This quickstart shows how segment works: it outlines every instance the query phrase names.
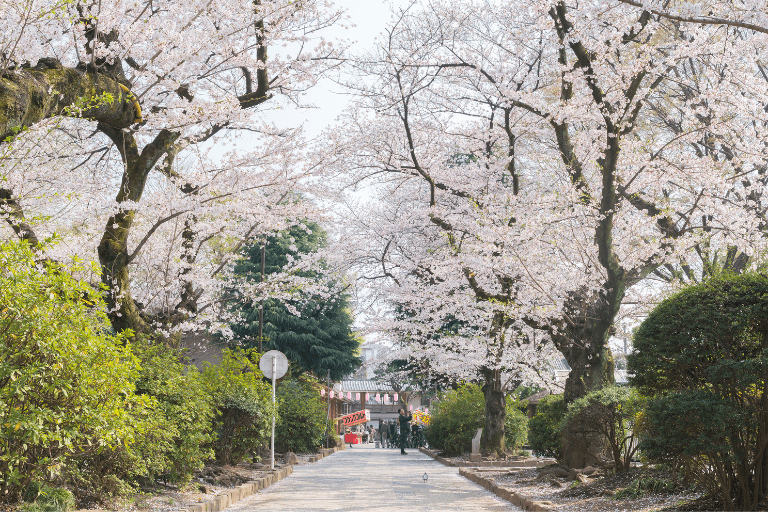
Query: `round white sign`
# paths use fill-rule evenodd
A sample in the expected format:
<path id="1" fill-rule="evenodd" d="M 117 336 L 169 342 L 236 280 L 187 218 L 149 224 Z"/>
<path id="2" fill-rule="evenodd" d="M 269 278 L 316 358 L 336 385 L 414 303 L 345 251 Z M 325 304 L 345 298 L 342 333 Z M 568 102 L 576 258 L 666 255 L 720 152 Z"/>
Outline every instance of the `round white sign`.
<path id="1" fill-rule="evenodd" d="M 286 374 L 288 367 L 288 359 L 282 352 L 275 350 L 271 350 L 262 355 L 259 366 L 265 377 L 271 379 L 273 378 L 272 372 L 273 364 L 273 358 L 275 361 L 275 373 L 274 378 L 278 379 L 282 377 Z"/>

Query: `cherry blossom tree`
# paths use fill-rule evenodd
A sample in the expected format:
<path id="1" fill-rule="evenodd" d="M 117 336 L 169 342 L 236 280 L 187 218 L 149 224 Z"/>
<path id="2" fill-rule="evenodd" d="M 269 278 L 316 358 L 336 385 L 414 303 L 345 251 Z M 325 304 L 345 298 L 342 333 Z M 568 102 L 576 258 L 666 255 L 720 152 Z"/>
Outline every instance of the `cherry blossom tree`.
<path id="1" fill-rule="evenodd" d="M 0 139 L 4 139 L 0 188 L 0 211 L 11 230 L 53 259 L 98 259 L 114 329 L 144 333 L 188 329 L 216 318 L 232 260 L 245 240 L 262 238 L 305 217 L 320 218 L 310 203 L 302 199 L 303 186 L 311 170 L 301 164 L 301 131 L 275 126 L 269 119 L 270 105 L 301 101 L 301 95 L 329 68 L 339 51 L 314 34 L 341 19 L 342 13 L 323 1 L 257 0 L 204 0 L 180 3 L 134 0 L 117 2 L 36 0 L 26 1 L 3 0 L 0 5 Z M 287 272 L 253 293 L 278 293 L 295 285 Z M 61 239 L 53 248 L 42 242 L 55 235 Z M 268 57 L 267 48 L 291 48 Z"/>
<path id="2" fill-rule="evenodd" d="M 357 59 L 356 72 L 374 79 L 355 81 L 360 102 L 331 137 L 338 158 L 331 163 L 347 176 L 346 187 L 374 188 L 393 221 L 370 220 L 354 207 L 353 221 L 378 234 L 379 243 L 352 257 L 369 269 L 366 277 L 397 285 L 405 280 L 400 273 L 419 276 L 424 292 L 412 301 L 420 306 L 428 295 L 454 303 L 451 294 L 463 293 L 493 312 L 491 332 L 506 332 L 507 323 L 544 332 L 573 368 L 564 389 L 567 402 L 613 381 L 613 365 L 608 342 L 629 289 L 643 288 L 648 275 L 704 245 L 725 248 L 731 259 L 762 249 L 764 146 L 766 84 L 760 78 L 753 51 L 763 43 L 757 36 L 731 37 L 707 25 L 684 31 L 673 20 L 618 2 L 588 2 L 573 6 L 560 1 L 522 2 L 467 1 L 414 3 L 400 14 L 377 53 Z M 442 253 L 424 246 L 424 263 L 397 250 L 414 231 L 397 213 L 411 205 L 409 216 L 419 216 L 419 230 L 434 229 L 442 243 Z M 575 468 L 588 462 L 584 439 L 566 439 L 566 462 Z M 422 270 L 443 267 L 436 276 Z"/>

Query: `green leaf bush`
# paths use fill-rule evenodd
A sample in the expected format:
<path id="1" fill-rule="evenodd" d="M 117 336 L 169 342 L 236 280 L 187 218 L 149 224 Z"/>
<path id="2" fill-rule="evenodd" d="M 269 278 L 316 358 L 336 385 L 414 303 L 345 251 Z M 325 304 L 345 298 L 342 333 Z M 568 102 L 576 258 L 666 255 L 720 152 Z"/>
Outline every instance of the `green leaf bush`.
<path id="1" fill-rule="evenodd" d="M 526 414 L 520 410 L 519 402 L 512 397 L 508 396 L 506 402 L 505 433 L 505 445 L 508 450 L 513 450 L 522 447 L 528 441 L 528 426 L 529 420 Z"/>
<path id="2" fill-rule="evenodd" d="M 254 452 L 271 437 L 272 414 L 277 411 L 272 402 L 271 385 L 263 381 L 263 375 L 258 366 L 259 354 L 254 350 L 224 349 L 222 362 L 218 365 L 208 365 L 201 373 L 216 412 L 213 422 L 213 428 L 215 439 L 212 445 L 216 462 L 223 465 L 234 465 L 240 462 L 249 454 Z"/>
<path id="3" fill-rule="evenodd" d="M 432 408 L 431 413 L 430 425 L 425 429 L 425 438 L 431 447 L 438 449 L 447 455 L 457 455 L 471 451 L 471 442 L 478 428 L 483 428 L 485 424 L 485 398 L 479 385 L 473 384 L 465 384 L 457 389 L 443 393 Z M 519 403 L 511 396 L 506 399 L 505 442 L 508 449 L 518 447 L 526 442 L 528 427 L 527 417 L 518 409 Z"/>
<path id="4" fill-rule="evenodd" d="M 290 451 L 300 453 L 305 453 L 317 450 L 323 441 L 326 430 L 326 420 L 327 416 L 326 405 L 321 401 L 319 393 L 307 384 L 294 380 L 289 380 L 280 384 L 277 390 L 277 395 L 280 419 L 276 427 L 275 449 L 279 452 Z"/>
<path id="5" fill-rule="evenodd" d="M 0 242 L 0 502 L 16 501 L 32 480 L 44 480 L 59 473 L 67 457 L 73 454 L 93 454 L 135 441 L 139 435 L 128 411 L 148 407 L 152 401 L 135 394 L 135 384 L 139 370 L 138 361 L 128 348 L 126 335 L 111 335 L 102 300 L 89 284 L 72 277 L 82 270 L 76 266 L 65 267 L 51 263 L 38 263 L 28 245 L 22 242 Z"/>
<path id="6" fill-rule="evenodd" d="M 76 455 L 69 459 L 64 473 L 69 484 L 81 498 L 86 496 L 100 501 L 136 490 L 137 486 L 147 486 L 160 479 L 168 483 L 183 485 L 190 481 L 195 470 L 202 468 L 205 461 L 213 457 L 212 445 L 214 438 L 212 423 L 214 410 L 210 394 L 197 368 L 186 366 L 181 362 L 179 353 L 164 346 L 138 342 L 133 347 L 142 364 L 136 386 L 136 392 L 151 399 L 152 406 L 130 411 L 132 423 L 139 434 L 133 443 L 85 457 Z"/>
<path id="7" fill-rule="evenodd" d="M 455 390 L 448 391 L 442 394 L 433 406 L 431 412 L 430 424 L 425 430 L 425 438 L 430 446 L 441 451 L 446 455 L 457 455 L 471 451 L 471 442 L 477 429 L 484 426 L 484 396 L 479 386 L 472 384 L 465 384 Z"/>
<path id="8" fill-rule="evenodd" d="M 728 510 L 753 510 L 768 497 L 768 409 L 768 276 L 760 274 L 730 275 L 725 274 L 687 288 L 662 302 L 637 329 L 634 338 L 635 352 L 628 357 L 628 370 L 635 375 L 631 382 L 652 397 L 646 411 L 641 448 L 650 460 L 665 462 L 683 470 L 687 477 L 702 486 Z"/>
<path id="9" fill-rule="evenodd" d="M 558 395 L 549 395 L 541 398 L 537 406 L 536 413 L 528 422 L 528 442 L 534 452 L 547 457 L 552 457 L 561 462 L 563 456 L 562 435 L 562 423 L 566 413 L 566 407 L 563 400 L 563 394 Z"/>
<path id="10" fill-rule="evenodd" d="M 646 403 L 646 399 L 634 388 L 615 386 L 610 386 L 590 393 L 570 404 L 563 420 L 563 424 L 573 431 L 586 435 L 595 434 L 601 437 L 609 448 L 617 471 L 626 471 L 630 467 L 631 459 L 637 451 L 638 445 L 637 435 Z"/>

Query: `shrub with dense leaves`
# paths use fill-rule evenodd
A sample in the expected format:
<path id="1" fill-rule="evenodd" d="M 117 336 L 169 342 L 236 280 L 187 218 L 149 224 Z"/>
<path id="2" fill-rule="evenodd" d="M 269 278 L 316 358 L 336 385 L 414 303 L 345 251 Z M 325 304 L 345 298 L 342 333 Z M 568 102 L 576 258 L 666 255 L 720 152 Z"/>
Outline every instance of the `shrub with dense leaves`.
<path id="1" fill-rule="evenodd" d="M 506 448 L 511 450 L 519 448 L 527 442 L 528 434 L 528 419 L 525 413 L 520 410 L 519 402 L 512 397 L 508 396 L 506 400 L 505 435 L 505 442 Z"/>
<path id="2" fill-rule="evenodd" d="M 591 392 L 571 404 L 562 423 L 578 433 L 587 435 L 596 434 L 602 438 L 609 448 L 617 471 L 623 471 L 629 469 L 632 457 L 636 453 L 638 446 L 637 435 L 639 423 L 646 400 L 636 389 L 632 388 L 616 386 L 611 386 Z"/>
<path id="3" fill-rule="evenodd" d="M 754 510 L 768 495 L 766 476 L 768 472 L 768 302 L 768 276 L 752 274 L 739 276 L 723 275 L 686 289 L 662 302 L 639 327 L 634 336 L 635 352 L 628 357 L 628 368 L 634 375 L 631 382 L 649 394 L 655 394 L 647 408 L 641 448 L 651 460 L 666 461 L 683 468 L 712 495 L 721 498 L 723 507 L 730 510 Z"/>
<path id="4" fill-rule="evenodd" d="M 471 441 L 477 429 L 484 426 L 484 396 L 479 386 L 472 384 L 466 384 L 457 389 L 443 393 L 433 406 L 431 410 L 431 417 L 429 426 L 425 430 L 425 437 L 430 446 L 442 451 L 445 455 L 457 455 L 471 450 Z"/>
<path id="5" fill-rule="evenodd" d="M 151 397 L 154 406 L 130 411 L 132 423 L 140 434 L 134 443 L 84 457 L 78 456 L 71 457 L 65 470 L 66 479 L 81 499 L 86 496 L 100 500 L 134 490 L 137 485 L 148 485 L 160 479 L 180 486 L 190 481 L 194 471 L 201 468 L 206 460 L 213 457 L 211 446 L 213 441 L 212 422 L 214 412 L 210 396 L 197 368 L 182 363 L 177 352 L 162 345 L 150 345 L 139 341 L 133 347 L 142 364 L 137 384 L 137 393 Z"/>
<path id="6" fill-rule="evenodd" d="M 471 451 L 471 442 L 478 428 L 483 428 L 485 424 L 485 398 L 479 385 L 473 384 L 466 384 L 457 389 L 443 393 L 431 410 L 431 418 L 429 426 L 425 430 L 425 437 L 430 446 L 442 451 L 448 455 L 455 455 Z M 518 402 L 512 397 L 508 397 L 506 403 L 505 434 L 505 442 L 508 448 L 513 448 L 521 445 L 525 442 L 527 435 L 527 418 L 518 408 Z"/>
<path id="7" fill-rule="evenodd" d="M 325 435 L 327 413 L 325 404 L 321 400 L 318 392 L 309 385 L 295 380 L 289 380 L 280 384 L 277 389 L 278 409 L 280 419 L 277 424 L 276 431 L 275 447 L 278 452 L 289 451 L 303 453 L 313 451 L 320 447 Z"/>
<path id="8" fill-rule="evenodd" d="M 225 465 L 233 465 L 243 460 L 247 454 L 255 452 L 270 437 L 272 416 L 275 409 L 272 402 L 271 386 L 263 380 L 263 375 L 258 366 L 259 354 L 254 350 L 232 350 L 224 349 L 222 362 L 218 365 L 208 365 L 203 371 L 203 377 L 216 410 L 216 415 L 213 422 L 213 429 L 216 437 L 213 446 L 216 462 Z"/>
<path id="9" fill-rule="evenodd" d="M 138 375 L 138 363 L 126 345 L 126 337 L 110 334 L 102 300 L 90 285 L 71 277 L 79 270 L 50 263 L 38 263 L 26 243 L 0 242 L 0 501 L 15 501 L 32 480 L 43 480 L 59 472 L 66 457 L 75 454 L 93 454 L 135 441 L 138 436 L 128 411 L 147 407 L 151 401 L 134 395 L 134 383 Z"/>
<path id="10" fill-rule="evenodd" d="M 537 406 L 536 413 L 529 421 L 528 443 L 535 452 L 547 457 L 553 457 L 559 461 L 562 460 L 563 453 L 562 440 L 562 422 L 566 413 L 566 407 L 563 400 L 563 395 L 551 395 L 541 398 Z"/>

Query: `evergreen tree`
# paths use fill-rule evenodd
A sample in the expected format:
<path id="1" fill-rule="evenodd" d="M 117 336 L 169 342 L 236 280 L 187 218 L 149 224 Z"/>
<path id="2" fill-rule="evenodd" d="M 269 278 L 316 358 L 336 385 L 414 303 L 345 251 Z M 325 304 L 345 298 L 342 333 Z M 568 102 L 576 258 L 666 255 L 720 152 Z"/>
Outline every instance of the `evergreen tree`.
<path id="1" fill-rule="evenodd" d="M 331 299 L 314 298 L 300 302 L 292 302 L 291 306 L 299 312 L 299 316 L 292 314 L 282 302 L 275 300 L 264 300 L 264 350 L 281 350 L 291 362 L 291 370 L 294 376 L 309 370 L 320 376 L 325 376 L 326 370 L 331 369 L 331 379 L 338 380 L 351 373 L 359 366 L 361 361 L 356 355 L 359 343 L 352 329 L 353 321 L 347 295 L 341 294 Z M 326 234 L 315 222 L 305 222 L 304 227 L 296 226 L 266 241 L 265 275 L 280 272 L 289 261 L 289 257 L 297 259 L 302 255 L 314 252 L 326 245 Z M 249 348 L 258 345 L 259 303 L 249 302 L 242 306 L 238 322 L 230 327 L 236 338 Z M 261 244 L 255 243 L 244 248 L 244 258 L 235 266 L 235 273 L 247 279 L 259 281 L 261 273 Z M 304 275 L 321 280 L 327 280 L 331 286 L 330 277 L 318 272 Z"/>

